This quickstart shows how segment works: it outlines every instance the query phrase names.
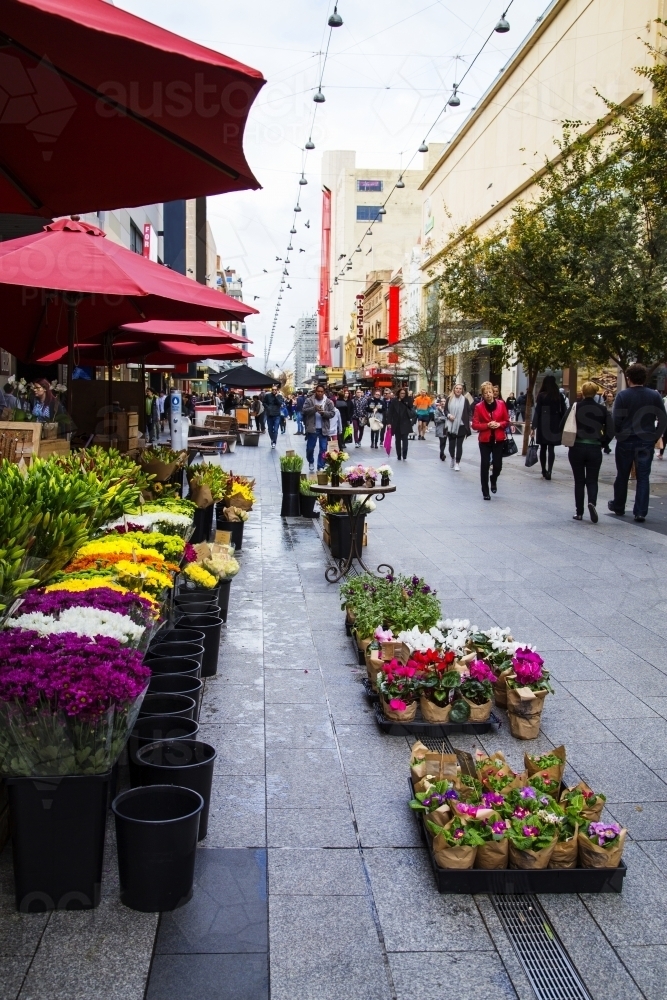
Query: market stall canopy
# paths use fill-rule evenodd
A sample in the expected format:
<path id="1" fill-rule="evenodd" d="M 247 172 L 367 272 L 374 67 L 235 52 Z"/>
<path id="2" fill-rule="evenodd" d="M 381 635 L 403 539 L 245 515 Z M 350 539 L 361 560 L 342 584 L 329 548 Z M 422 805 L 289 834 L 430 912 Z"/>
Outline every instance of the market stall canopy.
<path id="1" fill-rule="evenodd" d="M 79 344 L 76 351 L 76 363 L 85 366 L 94 366 L 119 363 L 145 359 L 149 364 L 161 363 L 154 360 L 154 354 L 169 355 L 171 364 L 174 358 L 191 361 L 202 360 L 209 358 L 216 360 L 239 360 L 252 356 L 239 345 L 218 340 L 205 345 L 178 341 L 157 340 L 153 341 L 134 341 L 125 340 L 113 343 L 113 352 L 111 356 L 105 354 L 103 345 L 96 343 Z M 37 359 L 38 364 L 51 364 L 60 363 L 66 360 L 67 348 L 60 349 Z"/>
<path id="2" fill-rule="evenodd" d="M 259 187 L 244 157 L 242 143 L 247 114 L 264 81 L 260 72 L 161 28 L 102 0 L 0 0 L 0 125 L 0 212 L 53 216 L 172 201 Z"/>
<path id="3" fill-rule="evenodd" d="M 68 344 L 68 321 L 75 309 L 78 342 L 99 342 L 104 333 L 136 320 L 197 319 L 238 320 L 239 310 L 256 313 L 253 308 L 130 251 L 109 239 L 96 227 L 74 219 L 61 219 L 47 225 L 42 232 L 0 244 L 0 345 L 22 361 L 31 362 Z"/>
<path id="4" fill-rule="evenodd" d="M 197 342 L 203 342 L 216 337 L 223 337 L 230 342 L 245 343 L 253 343 L 247 338 L 242 336 L 201 321 L 151 321 L 143 323 L 131 323 L 125 324 L 120 328 L 119 333 L 131 336 L 136 339 L 188 339 Z M 238 302 L 239 312 L 239 319 L 256 312 L 253 308 L 245 305 L 237 300 L 232 300 Z"/>
<path id="5" fill-rule="evenodd" d="M 275 384 L 275 380 L 262 373 L 244 365 L 228 370 L 220 378 L 216 378 L 217 384 L 235 388 L 268 388 Z"/>

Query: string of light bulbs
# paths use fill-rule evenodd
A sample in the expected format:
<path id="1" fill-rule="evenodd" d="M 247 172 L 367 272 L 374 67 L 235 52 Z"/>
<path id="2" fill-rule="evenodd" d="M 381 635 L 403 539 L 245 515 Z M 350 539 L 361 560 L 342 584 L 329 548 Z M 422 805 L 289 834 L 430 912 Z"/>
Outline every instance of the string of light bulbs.
<path id="1" fill-rule="evenodd" d="M 353 253 L 362 252 L 362 245 L 366 238 L 373 235 L 373 226 L 379 217 L 386 215 L 386 206 L 396 190 L 405 188 L 403 177 L 418 153 L 428 153 L 427 140 L 446 111 L 448 107 L 458 108 L 461 102 L 458 92 L 463 82 L 495 33 L 504 34 L 510 31 L 510 25 L 507 19 L 507 14 L 514 0 L 510 0 L 505 5 L 505 9 L 495 26 L 486 38 L 461 77 L 453 86 L 446 102 L 425 134 L 419 147 L 413 154 L 406 166 L 400 169 L 398 179 L 389 191 L 383 202 L 378 208 L 377 217 L 369 221 L 369 226 L 353 252 L 347 255 L 343 254 L 339 256 L 339 260 L 345 258 L 341 269 L 334 279 L 334 285 L 338 285 L 339 279 L 343 279 L 346 272 L 352 270 Z M 331 287 L 328 294 L 333 293 Z"/>
<path id="2" fill-rule="evenodd" d="M 336 2 L 332 13 L 328 19 L 327 23 L 329 31 L 321 65 L 317 90 L 313 97 L 314 107 L 310 125 L 308 138 L 302 150 L 301 165 L 301 175 L 298 181 L 298 188 L 288 243 L 284 260 L 284 266 L 281 278 L 276 306 L 269 340 L 264 353 L 264 367 L 266 368 L 272 347 L 281 306 L 284 287 L 286 284 L 286 290 L 292 287 L 285 280 L 290 276 L 287 268 L 290 262 L 289 253 L 293 251 L 292 238 L 297 233 L 296 224 L 297 216 L 302 210 L 300 203 L 302 188 L 308 184 L 305 174 L 305 170 L 308 153 L 316 148 L 312 138 L 318 109 L 326 100 L 322 87 L 333 31 L 343 25 L 343 19 L 338 11 Z"/>

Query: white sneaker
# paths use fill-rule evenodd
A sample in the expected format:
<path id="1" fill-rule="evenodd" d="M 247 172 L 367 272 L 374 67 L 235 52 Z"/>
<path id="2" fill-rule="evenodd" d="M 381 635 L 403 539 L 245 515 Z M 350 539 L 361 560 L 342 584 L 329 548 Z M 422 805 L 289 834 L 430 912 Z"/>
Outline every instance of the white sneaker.
<path id="1" fill-rule="evenodd" d="M 450 458 L 450 468 L 454 468 L 455 466 L 455 462 L 454 458 Z"/>
<path id="2" fill-rule="evenodd" d="M 309 472 L 311 473 L 315 472 L 315 468 L 314 463 L 310 463 L 309 466 Z"/>
<path id="3" fill-rule="evenodd" d="M 455 471 L 460 471 L 460 467 L 459 463 L 455 463 L 454 468 Z"/>

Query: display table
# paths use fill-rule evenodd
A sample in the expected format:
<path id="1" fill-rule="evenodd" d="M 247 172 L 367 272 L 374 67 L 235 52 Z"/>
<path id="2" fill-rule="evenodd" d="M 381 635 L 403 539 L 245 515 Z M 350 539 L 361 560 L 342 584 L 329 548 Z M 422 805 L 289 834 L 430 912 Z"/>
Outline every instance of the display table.
<path id="1" fill-rule="evenodd" d="M 383 500 L 386 494 L 396 492 L 396 486 L 352 487 L 347 485 L 339 486 L 312 486 L 320 494 L 343 502 L 348 516 L 350 532 L 350 550 L 346 557 L 339 559 L 337 566 L 329 566 L 325 572 L 325 577 L 329 583 L 335 583 L 349 574 L 355 559 L 366 573 L 372 572 L 364 563 L 357 533 L 359 518 L 366 514 L 368 501 L 373 497 L 379 502 Z M 377 568 L 377 572 L 382 575 L 393 574 L 393 568 L 387 564 L 380 564 Z M 363 497 L 356 509 L 352 506 L 356 497 Z"/>

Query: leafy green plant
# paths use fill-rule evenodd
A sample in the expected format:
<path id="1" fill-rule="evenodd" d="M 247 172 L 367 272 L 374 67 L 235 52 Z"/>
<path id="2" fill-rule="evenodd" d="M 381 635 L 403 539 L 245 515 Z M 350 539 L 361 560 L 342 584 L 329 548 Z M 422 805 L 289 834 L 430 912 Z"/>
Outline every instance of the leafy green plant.
<path id="1" fill-rule="evenodd" d="M 298 455 L 285 455 L 280 457 L 280 465 L 281 471 L 288 472 L 301 472 L 303 464 L 303 458 Z"/>
<path id="2" fill-rule="evenodd" d="M 318 496 L 317 491 L 312 489 L 312 484 L 306 480 L 302 479 L 300 482 L 299 487 L 300 494 L 307 496 Z M 314 484 L 315 486 L 318 484 Z"/>
<path id="3" fill-rule="evenodd" d="M 221 467 L 210 464 L 193 464 L 187 470 L 187 475 L 191 490 L 201 486 L 209 486 L 214 503 L 222 500 L 226 493 L 228 482 L 228 476 Z"/>

